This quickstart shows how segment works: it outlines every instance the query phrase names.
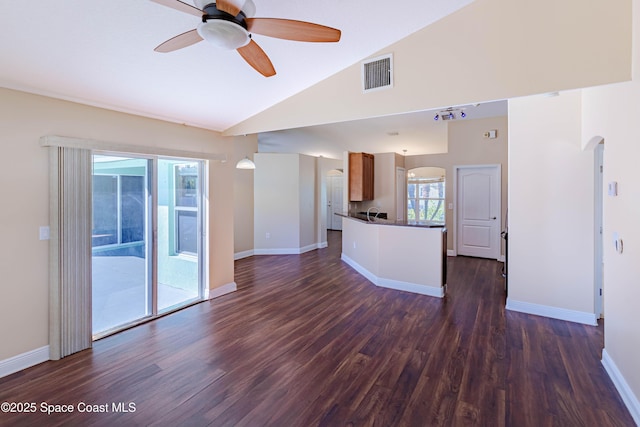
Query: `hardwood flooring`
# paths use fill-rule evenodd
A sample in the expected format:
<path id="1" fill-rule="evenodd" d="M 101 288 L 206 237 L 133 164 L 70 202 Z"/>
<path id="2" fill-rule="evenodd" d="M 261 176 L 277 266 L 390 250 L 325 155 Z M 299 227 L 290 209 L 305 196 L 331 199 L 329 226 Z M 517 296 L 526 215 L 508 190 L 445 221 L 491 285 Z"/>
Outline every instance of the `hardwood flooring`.
<path id="1" fill-rule="evenodd" d="M 340 261 L 340 232 L 330 232 L 330 248 L 289 256 L 257 256 L 236 262 L 237 292 L 181 311 L 94 343 L 94 348 L 55 362 L 47 362 L 0 380 L 0 402 L 36 403 L 37 412 L 21 414 L 0 413 L 0 426 L 12 425 L 313 426 L 631 426 L 635 425 L 600 362 L 603 339 L 603 326 L 593 327 L 505 311 L 504 282 L 500 274 L 500 262 L 463 257 L 449 258 L 448 295 L 442 299 L 378 288 Z M 52 405 L 72 404 L 73 413 L 42 414 L 42 401 Z M 108 409 L 102 413 L 83 413 L 81 402 L 95 406 L 90 409 Z"/>

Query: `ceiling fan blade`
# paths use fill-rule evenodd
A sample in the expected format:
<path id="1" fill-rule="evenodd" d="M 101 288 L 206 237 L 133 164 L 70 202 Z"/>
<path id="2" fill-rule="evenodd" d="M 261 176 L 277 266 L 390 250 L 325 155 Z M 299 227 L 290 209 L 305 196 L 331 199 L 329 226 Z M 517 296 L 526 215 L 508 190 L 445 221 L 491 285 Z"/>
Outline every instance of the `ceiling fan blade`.
<path id="1" fill-rule="evenodd" d="M 236 16 L 240 13 L 241 9 L 228 0 L 217 0 L 215 1 L 216 5 L 216 8 L 221 11 L 228 13 L 233 16 L 235 17 Z"/>
<path id="2" fill-rule="evenodd" d="M 296 41 L 313 42 L 336 42 L 340 40 L 341 35 L 341 31 L 337 29 L 313 23 L 301 21 L 273 18 L 247 18 L 246 21 L 249 32 L 277 38 Z"/>
<path id="3" fill-rule="evenodd" d="M 198 34 L 196 29 L 194 29 L 176 36 L 166 41 L 158 46 L 154 50 L 157 52 L 165 53 L 174 51 L 183 48 L 187 47 L 196 43 L 204 39 Z"/>
<path id="4" fill-rule="evenodd" d="M 251 40 L 248 44 L 237 49 L 238 53 L 244 58 L 246 62 L 265 77 L 270 77 L 276 74 L 276 72 L 269 58 L 266 54 L 255 41 Z"/>
<path id="5" fill-rule="evenodd" d="M 202 17 L 203 13 L 200 9 L 183 2 L 179 0 L 150 0 L 156 3 L 169 7 L 179 11 L 191 14 L 198 17 Z"/>

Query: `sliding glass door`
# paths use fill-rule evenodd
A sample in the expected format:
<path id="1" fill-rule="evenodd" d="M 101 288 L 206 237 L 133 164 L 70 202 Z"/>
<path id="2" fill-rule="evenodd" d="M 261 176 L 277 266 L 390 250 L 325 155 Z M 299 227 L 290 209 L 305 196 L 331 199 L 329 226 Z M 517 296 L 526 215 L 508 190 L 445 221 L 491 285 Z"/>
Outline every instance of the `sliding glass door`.
<path id="1" fill-rule="evenodd" d="M 158 302 L 158 311 L 162 312 L 201 298 L 201 271 L 199 259 L 202 227 L 200 179 L 200 163 L 191 161 L 162 159 L 158 163 Z"/>
<path id="2" fill-rule="evenodd" d="M 93 159 L 92 311 L 94 339 L 199 300 L 203 298 L 203 245 L 201 236 L 203 229 L 203 194 L 201 182 L 203 162 L 181 159 L 137 158 L 103 154 L 94 154 Z"/>
<path id="3" fill-rule="evenodd" d="M 92 244 L 92 301 L 93 335 L 99 335 L 151 315 L 151 308 L 150 245 L 150 176 L 151 164 L 150 160 L 144 159 L 97 155 L 93 155 L 93 221 Z"/>

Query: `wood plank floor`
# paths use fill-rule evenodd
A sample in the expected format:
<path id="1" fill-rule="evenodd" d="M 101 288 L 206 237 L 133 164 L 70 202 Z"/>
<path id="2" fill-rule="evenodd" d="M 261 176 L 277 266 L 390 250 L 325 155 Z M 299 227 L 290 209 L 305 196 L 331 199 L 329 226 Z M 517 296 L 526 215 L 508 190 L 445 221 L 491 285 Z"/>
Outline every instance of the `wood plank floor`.
<path id="1" fill-rule="evenodd" d="M 631 426 L 635 425 L 600 362 L 603 339 L 603 326 L 592 327 L 506 311 L 500 262 L 462 257 L 450 258 L 448 295 L 442 299 L 377 288 L 340 260 L 340 232 L 330 232 L 330 247 L 301 255 L 253 257 L 235 262 L 238 292 L 192 307 L 94 343 L 94 348 L 55 362 L 47 362 L 0 380 L 0 402 L 36 403 L 36 413 L 18 414 L 0 413 L 0 426 L 18 425 L 305 426 Z M 40 403 L 73 405 L 73 413 L 45 415 Z M 106 413 L 80 413 L 81 403 L 106 406 Z M 122 404 L 130 412 L 114 412 L 114 405 Z"/>

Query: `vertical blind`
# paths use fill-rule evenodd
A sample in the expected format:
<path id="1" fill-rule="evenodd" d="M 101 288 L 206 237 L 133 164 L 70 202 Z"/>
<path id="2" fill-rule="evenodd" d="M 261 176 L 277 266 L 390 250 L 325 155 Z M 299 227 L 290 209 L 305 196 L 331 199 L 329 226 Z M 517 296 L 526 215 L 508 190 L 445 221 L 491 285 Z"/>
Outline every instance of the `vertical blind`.
<path id="1" fill-rule="evenodd" d="M 92 346 L 91 281 L 91 272 L 92 168 L 91 150 L 63 147 L 50 147 L 50 218 L 51 230 L 50 253 L 50 359 L 56 360 Z"/>

